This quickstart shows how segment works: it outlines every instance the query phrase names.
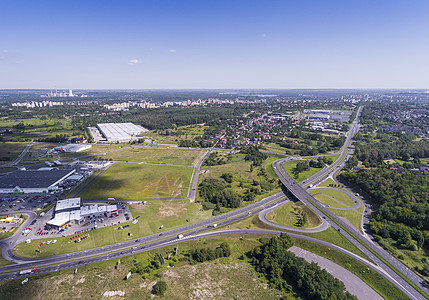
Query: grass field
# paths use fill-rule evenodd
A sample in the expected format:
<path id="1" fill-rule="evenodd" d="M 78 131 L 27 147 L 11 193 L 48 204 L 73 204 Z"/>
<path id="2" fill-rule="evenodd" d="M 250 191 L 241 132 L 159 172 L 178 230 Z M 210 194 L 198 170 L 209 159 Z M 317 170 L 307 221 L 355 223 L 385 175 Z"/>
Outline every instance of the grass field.
<path id="1" fill-rule="evenodd" d="M 25 148 L 28 144 L 28 142 L 0 142 L 0 165 L 3 165 L 8 163 L 16 159 L 19 155 Z"/>
<path id="2" fill-rule="evenodd" d="M 305 171 L 301 172 L 297 178 L 293 175 L 292 170 L 296 165 L 299 161 L 287 161 L 289 162 L 285 162 L 283 165 L 284 170 L 293 178 L 298 182 L 301 182 L 310 177 L 318 172 L 324 168 L 314 168 L 310 167 L 310 169 Z"/>
<path id="3" fill-rule="evenodd" d="M 168 149 L 164 148 L 151 148 L 135 147 L 131 148 L 127 147 L 122 150 L 108 153 L 105 155 L 95 156 L 88 159 L 92 160 L 100 158 L 103 159 L 111 159 L 115 161 L 145 162 L 150 163 L 165 164 L 188 165 L 194 165 L 204 156 L 205 152 L 204 150 L 192 149 L 176 149 L 172 148 Z"/>
<path id="4" fill-rule="evenodd" d="M 187 196 L 191 178 L 194 168 L 188 167 L 174 167 L 170 166 L 142 165 L 131 163 L 116 163 L 98 177 L 96 178 L 94 182 L 81 193 L 80 197 L 85 200 L 97 200 L 106 199 L 109 197 L 113 197 L 117 199 L 132 199 L 155 198 L 180 197 Z"/>
<path id="5" fill-rule="evenodd" d="M 324 194 L 311 193 L 315 199 L 319 201 L 319 202 L 332 207 L 346 207 L 345 205 L 335 200 Z"/>
<path id="6" fill-rule="evenodd" d="M 2 250 L 0 247 L 0 267 L 3 266 L 9 265 L 13 264 L 13 263 L 3 258 L 2 254 Z"/>
<path id="7" fill-rule="evenodd" d="M 329 189 L 315 189 L 310 191 L 310 194 L 314 195 L 315 194 L 322 194 L 320 195 L 316 195 L 316 199 L 325 204 L 331 205 L 335 207 L 350 207 L 355 205 L 355 202 L 346 194 L 340 191 Z M 317 198 L 317 197 L 322 195 L 326 197 L 321 197 Z M 323 201 L 326 201 L 330 203 L 326 203 Z M 321 200 L 318 199 L 320 198 Z"/>
<path id="8" fill-rule="evenodd" d="M 187 225 L 207 219 L 211 216 L 211 212 L 202 210 L 200 203 L 191 203 L 186 199 L 181 200 L 164 200 L 148 201 L 148 205 L 131 205 L 130 210 L 133 217 L 140 216 L 138 223 L 134 224 L 127 222 L 123 225 L 130 224 L 130 227 L 119 231 L 116 226 L 103 227 L 89 232 L 89 238 L 79 243 L 75 243 L 68 237 L 57 239 L 57 243 L 44 246 L 41 253 L 36 253 L 37 245 L 41 242 L 53 239 L 39 239 L 30 243 L 21 243 L 15 247 L 14 252 L 18 255 L 25 257 L 45 257 L 85 250 L 108 245 L 158 233 L 175 228 Z M 158 229 L 161 225 L 165 225 L 162 229 Z M 129 232 L 133 236 L 128 236 Z"/>
<path id="9" fill-rule="evenodd" d="M 178 144 L 182 140 L 193 140 L 195 137 L 203 135 L 205 131 L 208 127 L 203 124 L 194 124 L 196 125 L 180 126 L 175 129 L 168 129 L 169 135 L 165 135 L 166 131 L 164 130 L 155 130 L 144 133 L 143 135 L 155 140 L 157 144 Z"/>
<path id="10" fill-rule="evenodd" d="M 295 245 L 316 254 L 324 257 L 347 269 L 360 278 L 378 293 L 385 299 L 409 299 L 398 288 L 383 277 L 362 263 L 338 251 L 325 246 L 308 241 L 297 239 L 293 239 Z"/>
<path id="11" fill-rule="evenodd" d="M 106 291 L 121 291 L 125 292 L 125 297 L 110 297 L 114 299 L 149 299 L 154 297 L 151 293 L 152 286 L 161 278 L 168 283 L 168 290 L 164 297 L 155 296 L 156 299 L 278 299 L 280 295 L 278 291 L 269 287 L 265 280 L 259 277 L 251 266 L 239 259 L 246 252 L 252 249 L 260 243 L 254 238 L 246 238 L 240 239 L 236 236 L 221 239 L 217 238 L 189 241 L 179 244 L 178 256 L 172 255 L 171 259 L 167 260 L 168 254 L 173 253 L 175 245 L 122 258 L 119 267 L 115 267 L 118 260 L 112 260 L 90 265 L 79 267 L 77 274 L 73 274 L 74 268 L 45 275 L 38 275 L 30 278 L 28 283 L 23 286 L 21 284 L 22 279 L 0 282 L 0 299 L 70 299 L 74 298 L 95 299 L 101 299 Z M 179 260 L 191 249 L 206 247 L 215 248 L 223 242 L 227 242 L 231 249 L 232 256 L 218 259 L 212 262 L 200 263 L 192 265 L 185 261 Z M 123 279 L 136 262 L 147 263 L 158 253 L 166 259 L 166 264 L 145 279 L 135 272 L 128 281 Z M 286 299 L 296 299 L 291 295 Z M 175 266 L 168 269 L 168 265 Z"/>
<path id="12" fill-rule="evenodd" d="M 363 215 L 358 212 L 354 210 L 340 210 L 331 208 L 327 208 L 336 215 L 340 217 L 343 217 L 350 221 L 351 224 L 359 230 L 361 231 L 361 224 Z"/>
<path id="13" fill-rule="evenodd" d="M 296 202 L 289 201 L 289 202 L 277 209 L 271 212 L 266 216 L 269 221 L 282 225 L 295 227 L 306 228 L 313 228 L 319 226 L 321 222 L 320 218 L 310 209 L 301 202 L 294 203 Z M 301 227 L 297 225 L 301 212 L 307 217 L 307 223 Z"/>
<path id="14" fill-rule="evenodd" d="M 259 167 L 254 167 L 252 172 L 250 172 L 251 165 L 251 161 L 244 160 L 245 154 L 236 154 L 232 156 L 232 160 L 227 163 L 222 165 L 212 166 L 201 166 L 201 173 L 199 176 L 198 183 L 200 183 L 206 178 L 211 177 L 216 178 L 220 177 L 223 173 L 231 173 L 234 177 L 234 181 L 232 184 L 233 189 L 241 194 L 248 188 L 250 188 L 253 180 L 259 181 L 260 179 L 258 175 Z M 270 191 L 267 191 L 259 195 L 257 195 L 256 200 L 259 200 L 276 193 L 280 191 L 280 188 L 277 187 Z M 197 199 L 202 200 L 198 194 L 197 195 Z M 263 181 L 263 178 L 260 180 Z"/>
<path id="15" fill-rule="evenodd" d="M 329 178 L 327 179 L 317 186 L 320 187 L 332 187 L 343 190 L 343 189 L 340 184 L 336 183 L 333 179 Z"/>

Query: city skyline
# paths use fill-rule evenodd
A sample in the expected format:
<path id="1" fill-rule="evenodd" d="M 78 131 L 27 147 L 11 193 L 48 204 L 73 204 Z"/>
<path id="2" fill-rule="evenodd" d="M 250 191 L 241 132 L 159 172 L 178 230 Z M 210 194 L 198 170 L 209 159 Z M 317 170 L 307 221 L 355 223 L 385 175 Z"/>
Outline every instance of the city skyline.
<path id="1" fill-rule="evenodd" d="M 60 3 L 52 1 L 33 2 L 25 1 L 19 3 L 3 3 L 0 26 L 0 89 L 49 89 L 55 86 L 70 89 L 303 89 L 307 88 L 324 89 L 372 89 L 424 89 L 429 88 L 429 80 L 426 74 L 429 64 L 429 44 L 427 37 L 429 3 L 425 1 L 409 1 L 405 3 L 398 1 L 361 1 L 354 3 L 339 1 L 306 1 L 300 2 L 272 1 L 268 2 L 246 1 L 246 5 L 239 1 L 223 1 L 209 2 L 187 1 L 178 3 L 171 1 L 129 1 L 120 3 L 113 1 Z"/>

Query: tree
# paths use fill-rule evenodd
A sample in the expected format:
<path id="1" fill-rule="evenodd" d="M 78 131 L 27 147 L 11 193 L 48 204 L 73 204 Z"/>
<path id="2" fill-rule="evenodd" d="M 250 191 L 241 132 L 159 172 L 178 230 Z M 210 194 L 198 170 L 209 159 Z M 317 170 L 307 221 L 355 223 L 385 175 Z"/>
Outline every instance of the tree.
<path id="1" fill-rule="evenodd" d="M 152 293 L 156 295 L 163 296 L 167 290 L 168 287 L 166 282 L 164 281 L 159 281 L 153 286 Z"/>

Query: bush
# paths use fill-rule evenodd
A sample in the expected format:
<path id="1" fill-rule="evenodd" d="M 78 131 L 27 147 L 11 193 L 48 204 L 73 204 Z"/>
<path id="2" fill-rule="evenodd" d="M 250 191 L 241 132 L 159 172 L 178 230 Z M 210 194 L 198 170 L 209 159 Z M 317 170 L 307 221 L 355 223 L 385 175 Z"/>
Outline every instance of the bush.
<path id="1" fill-rule="evenodd" d="M 152 293 L 156 295 L 163 296 L 167 290 L 168 287 L 166 282 L 164 281 L 159 281 L 153 286 Z"/>

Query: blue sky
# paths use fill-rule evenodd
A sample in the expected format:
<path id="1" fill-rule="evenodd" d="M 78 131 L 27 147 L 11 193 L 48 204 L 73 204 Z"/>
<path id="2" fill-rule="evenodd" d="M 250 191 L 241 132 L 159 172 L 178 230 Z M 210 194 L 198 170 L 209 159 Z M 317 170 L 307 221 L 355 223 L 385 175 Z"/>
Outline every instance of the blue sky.
<path id="1" fill-rule="evenodd" d="M 272 1 L 231 0 L 171 1 L 11 1 L 0 0 L 0 88 L 54 88 L 93 89 L 222 88 L 227 89 L 242 88 L 429 88 L 429 1 L 404 1 L 294 0 Z"/>

